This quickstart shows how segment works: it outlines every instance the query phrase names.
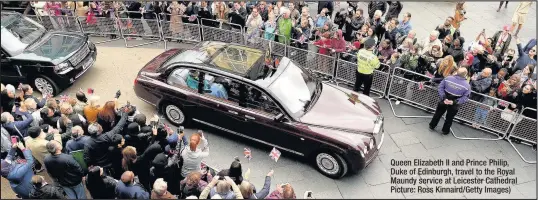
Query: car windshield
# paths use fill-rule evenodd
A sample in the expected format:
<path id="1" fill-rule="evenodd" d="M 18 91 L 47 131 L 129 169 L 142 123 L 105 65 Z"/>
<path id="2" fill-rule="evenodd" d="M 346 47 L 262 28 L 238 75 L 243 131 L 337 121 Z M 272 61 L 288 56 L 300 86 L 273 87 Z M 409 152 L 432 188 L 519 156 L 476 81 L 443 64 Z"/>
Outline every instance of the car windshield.
<path id="1" fill-rule="evenodd" d="M 1 22 L 1 32 L 2 40 L 1 44 L 4 49 L 13 56 L 17 55 L 24 51 L 27 46 L 33 44 L 37 40 L 44 34 L 46 33 L 46 29 L 42 26 L 30 19 L 26 17 L 19 14 L 2 13 Z"/>
<path id="2" fill-rule="evenodd" d="M 290 114 L 295 118 L 300 118 L 305 112 L 306 108 L 311 101 L 314 100 L 315 95 L 314 94 L 317 88 L 320 87 L 317 80 L 311 76 L 309 72 L 299 67 L 290 61 L 289 64 L 279 76 L 267 87 L 275 96 L 291 113 Z"/>

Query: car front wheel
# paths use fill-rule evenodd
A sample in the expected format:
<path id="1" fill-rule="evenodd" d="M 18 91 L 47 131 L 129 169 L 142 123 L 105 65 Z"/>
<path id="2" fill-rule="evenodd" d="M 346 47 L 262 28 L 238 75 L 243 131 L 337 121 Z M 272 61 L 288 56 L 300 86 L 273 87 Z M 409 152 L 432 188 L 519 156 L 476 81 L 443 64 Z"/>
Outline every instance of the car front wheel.
<path id="1" fill-rule="evenodd" d="M 172 104 L 166 104 L 162 106 L 162 111 L 168 121 L 176 126 L 184 126 L 188 125 L 189 121 L 190 121 L 183 109 L 179 106 Z"/>
<path id="2" fill-rule="evenodd" d="M 54 82 L 49 78 L 45 76 L 40 76 L 36 78 L 35 78 L 32 83 L 35 89 L 37 89 L 40 93 L 45 94 L 50 94 L 54 96 L 58 94 L 59 93 L 59 89 L 55 82 Z"/>
<path id="3" fill-rule="evenodd" d="M 314 157 L 315 165 L 318 171 L 319 171 L 326 176 L 331 178 L 336 179 L 343 177 L 347 172 L 348 170 L 348 166 L 346 162 L 340 155 L 332 153 L 326 152 L 320 152 Z"/>

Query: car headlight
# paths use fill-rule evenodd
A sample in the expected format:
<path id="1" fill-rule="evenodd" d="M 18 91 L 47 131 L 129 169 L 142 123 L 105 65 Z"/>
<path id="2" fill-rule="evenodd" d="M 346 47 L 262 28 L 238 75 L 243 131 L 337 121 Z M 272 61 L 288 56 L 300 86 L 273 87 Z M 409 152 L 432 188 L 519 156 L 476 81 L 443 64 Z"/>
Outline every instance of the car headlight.
<path id="1" fill-rule="evenodd" d="M 376 135 L 380 133 L 382 128 L 383 122 L 383 118 L 382 116 L 378 116 L 378 118 L 376 119 L 374 123 L 373 134 Z"/>
<path id="2" fill-rule="evenodd" d="M 59 64 L 54 67 L 54 71 L 58 74 L 62 75 L 67 73 L 72 70 L 73 70 L 73 66 L 72 68 L 69 63 L 64 62 Z"/>

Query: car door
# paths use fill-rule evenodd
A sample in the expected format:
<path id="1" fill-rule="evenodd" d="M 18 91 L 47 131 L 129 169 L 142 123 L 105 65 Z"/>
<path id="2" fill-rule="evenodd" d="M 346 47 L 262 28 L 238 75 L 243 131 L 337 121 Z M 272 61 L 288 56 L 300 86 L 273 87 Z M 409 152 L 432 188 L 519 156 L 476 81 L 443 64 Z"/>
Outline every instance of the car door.
<path id="1" fill-rule="evenodd" d="M 19 83 L 23 81 L 23 77 L 22 75 L 20 66 L 13 65 L 13 64 L 6 53 L 2 50 L 3 51 L 0 51 L 1 56 L 0 60 L 1 70 L 0 76 L 3 83 Z"/>
<path id="2" fill-rule="evenodd" d="M 190 67 L 182 66 L 178 66 L 173 69 L 167 77 L 166 83 L 170 87 L 154 87 L 155 89 L 150 89 L 147 91 L 160 95 L 165 99 L 171 103 L 176 104 L 182 106 L 188 117 L 193 118 L 198 118 L 199 116 L 203 116 L 204 113 L 200 111 L 201 98 L 202 94 L 195 88 L 191 85 L 187 85 L 187 77 L 191 72 L 195 72 L 199 71 Z"/>
<path id="3" fill-rule="evenodd" d="M 241 114 L 246 122 L 244 133 L 254 139 L 266 144 L 297 155 L 307 155 L 317 143 L 316 141 L 309 139 L 311 137 L 305 137 L 303 130 L 293 125 L 293 122 L 285 115 L 282 121 L 276 121 L 275 117 L 281 113 L 285 114 L 275 101 L 268 95 L 255 87 L 249 87 L 250 97 L 247 104 L 247 108 L 243 110 Z"/>
<path id="4" fill-rule="evenodd" d="M 236 91 L 238 86 L 237 81 L 231 79 L 219 74 L 212 73 L 205 71 L 199 71 L 204 74 L 204 85 L 207 84 L 208 86 L 200 96 L 198 103 L 197 113 L 193 116 L 194 120 L 200 123 L 219 129 L 229 132 L 235 132 L 233 133 L 241 132 L 241 128 L 245 123 L 244 118 L 240 114 L 242 109 L 236 96 L 231 94 L 231 91 Z"/>

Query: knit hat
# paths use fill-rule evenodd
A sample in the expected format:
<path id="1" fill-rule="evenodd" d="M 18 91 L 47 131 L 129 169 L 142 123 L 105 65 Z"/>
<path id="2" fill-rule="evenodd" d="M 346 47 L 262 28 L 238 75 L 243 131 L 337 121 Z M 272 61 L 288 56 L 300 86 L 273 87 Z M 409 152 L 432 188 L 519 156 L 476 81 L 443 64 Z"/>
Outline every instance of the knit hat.
<path id="1" fill-rule="evenodd" d="M 368 38 L 365 42 L 364 46 L 366 49 L 370 49 L 375 46 L 375 40 L 371 38 Z"/>
<path id="2" fill-rule="evenodd" d="M 165 153 L 159 153 L 153 160 L 152 162 L 153 166 L 157 167 L 158 168 L 164 168 L 168 163 L 168 159 Z"/>

